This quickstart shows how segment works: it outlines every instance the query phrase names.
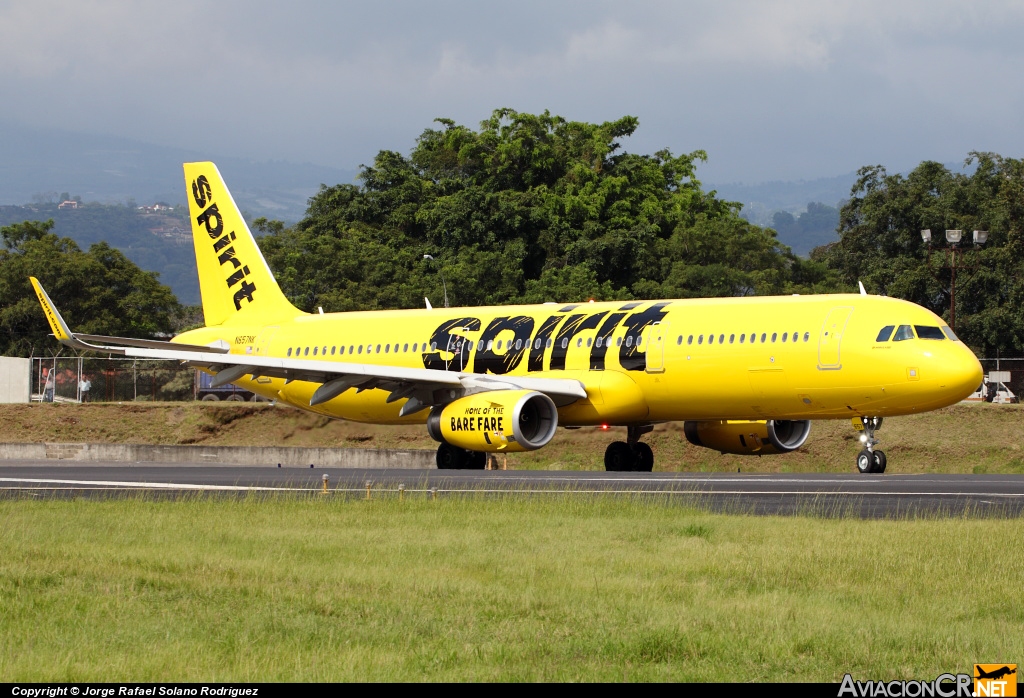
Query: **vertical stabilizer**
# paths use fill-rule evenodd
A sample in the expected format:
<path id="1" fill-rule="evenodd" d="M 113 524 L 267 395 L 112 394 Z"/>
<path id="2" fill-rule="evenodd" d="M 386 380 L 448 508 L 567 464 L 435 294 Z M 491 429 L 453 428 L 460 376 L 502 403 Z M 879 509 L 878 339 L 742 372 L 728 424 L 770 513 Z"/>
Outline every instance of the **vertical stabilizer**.
<path id="1" fill-rule="evenodd" d="M 184 171 L 205 322 L 207 326 L 221 325 L 238 312 L 257 317 L 262 323 L 302 314 L 283 295 L 217 168 L 212 162 L 184 163 Z"/>

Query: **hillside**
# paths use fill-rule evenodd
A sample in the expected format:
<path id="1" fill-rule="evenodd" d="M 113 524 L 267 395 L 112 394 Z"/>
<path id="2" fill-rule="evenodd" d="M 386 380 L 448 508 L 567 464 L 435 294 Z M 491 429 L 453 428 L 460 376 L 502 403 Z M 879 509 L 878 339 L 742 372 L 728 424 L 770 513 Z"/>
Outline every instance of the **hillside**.
<path id="1" fill-rule="evenodd" d="M 34 201 L 41 196 L 56 198 L 57 192 L 66 191 L 79 195 L 87 202 L 118 203 L 134 200 L 140 204 L 164 201 L 170 204 L 185 204 L 182 162 L 214 160 L 225 178 L 238 205 L 254 217 L 263 216 L 294 222 L 305 214 L 307 199 L 317 191 L 321 182 L 330 185 L 353 182 L 356 170 L 282 161 L 259 162 L 221 154 L 168 147 L 123 138 L 32 127 L 0 120 L 0 205 L 15 205 Z"/>
<path id="2" fill-rule="evenodd" d="M 159 272 L 161 282 L 170 286 L 181 303 L 197 305 L 200 301 L 191 232 L 187 210 L 183 206 L 168 210 L 150 212 L 122 204 L 112 205 L 85 202 L 74 209 L 59 209 L 56 201 L 20 206 L 0 206 L 0 226 L 31 220 L 54 220 L 54 232 L 57 236 L 72 238 L 83 250 L 95 243 L 105 241 L 122 252 L 143 270 Z"/>
<path id="3" fill-rule="evenodd" d="M 436 449 L 423 426 L 396 427 L 368 425 L 336 420 L 280 406 L 188 403 L 0 405 L 0 423 L 5 424 L 1 440 L 10 443 L 66 442 L 330 447 Z M 878 434 L 889 457 L 889 473 L 945 472 L 1024 473 L 1024 411 L 1023 407 L 963 403 L 932 413 L 887 419 Z M 858 450 L 856 434 L 847 420 L 814 422 L 808 443 L 795 453 L 765 458 L 724 455 L 688 444 L 679 423 L 661 424 L 646 439 L 658 454 L 658 470 L 725 472 L 854 472 L 854 458 Z M 624 428 L 607 431 L 592 429 L 559 430 L 551 443 L 540 451 L 508 455 L 508 467 L 565 470 L 591 470 L 603 468 L 603 453 L 609 441 L 624 438 Z"/>

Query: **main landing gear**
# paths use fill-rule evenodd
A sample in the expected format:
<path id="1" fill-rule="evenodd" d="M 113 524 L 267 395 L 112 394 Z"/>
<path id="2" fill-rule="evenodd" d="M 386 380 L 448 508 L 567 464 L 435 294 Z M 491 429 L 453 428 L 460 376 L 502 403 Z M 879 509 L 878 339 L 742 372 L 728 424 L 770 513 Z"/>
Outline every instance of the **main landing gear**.
<path id="1" fill-rule="evenodd" d="M 859 440 L 866 446 L 858 455 L 856 461 L 857 468 L 860 473 L 884 473 L 887 465 L 887 460 L 883 451 L 874 448 L 879 442 L 875 437 L 875 432 L 881 428 L 883 417 L 859 417 L 863 430 Z"/>
<path id="2" fill-rule="evenodd" d="M 605 466 L 607 471 L 624 472 L 651 472 L 654 464 L 654 455 L 650 446 L 639 441 L 641 436 L 653 430 L 653 425 L 630 426 L 627 429 L 627 442 L 618 441 L 612 442 L 607 448 L 605 454 Z"/>
<path id="3" fill-rule="evenodd" d="M 438 469 L 451 469 L 482 470 L 486 469 L 487 453 L 462 449 L 443 442 L 437 449 L 436 462 Z"/>

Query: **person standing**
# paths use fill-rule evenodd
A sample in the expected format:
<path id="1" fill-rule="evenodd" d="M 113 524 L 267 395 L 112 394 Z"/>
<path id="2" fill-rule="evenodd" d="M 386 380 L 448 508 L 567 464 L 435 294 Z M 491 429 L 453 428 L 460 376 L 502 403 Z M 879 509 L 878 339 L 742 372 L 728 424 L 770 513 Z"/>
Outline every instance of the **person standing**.
<path id="1" fill-rule="evenodd" d="M 53 402 L 54 396 L 55 378 L 53 369 L 44 369 L 45 373 L 45 381 L 43 393 L 43 402 Z"/>
<path id="2" fill-rule="evenodd" d="M 89 402 L 89 392 L 91 389 L 91 381 L 87 378 L 83 376 L 79 383 L 80 401 L 83 403 Z"/>

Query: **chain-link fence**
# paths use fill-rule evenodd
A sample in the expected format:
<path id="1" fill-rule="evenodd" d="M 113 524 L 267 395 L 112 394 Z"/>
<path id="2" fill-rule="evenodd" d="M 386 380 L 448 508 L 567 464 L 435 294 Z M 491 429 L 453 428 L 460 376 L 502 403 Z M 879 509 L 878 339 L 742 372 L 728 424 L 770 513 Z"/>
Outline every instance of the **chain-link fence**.
<path id="1" fill-rule="evenodd" d="M 192 400 L 196 398 L 196 370 L 173 361 L 72 357 L 34 358 L 32 362 L 32 401 L 65 402 L 168 401 Z"/>

